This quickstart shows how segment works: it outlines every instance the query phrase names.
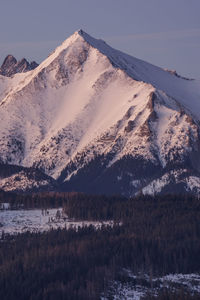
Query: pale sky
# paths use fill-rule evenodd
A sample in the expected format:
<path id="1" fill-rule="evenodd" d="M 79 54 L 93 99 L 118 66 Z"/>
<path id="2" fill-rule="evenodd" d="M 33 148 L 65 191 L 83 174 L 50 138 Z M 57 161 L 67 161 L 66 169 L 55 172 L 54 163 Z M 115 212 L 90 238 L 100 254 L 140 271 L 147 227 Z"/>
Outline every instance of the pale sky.
<path id="1" fill-rule="evenodd" d="M 18 59 L 25 57 L 29 60 L 36 60 L 38 63 L 45 59 L 52 50 L 75 31 L 81 28 L 94 37 L 103 39 L 113 47 L 123 51 L 129 54 L 164 68 L 176 69 L 179 74 L 188 77 L 200 79 L 200 0 L 33 0 L 0 0 L 0 64 L 7 54 L 12 54 Z"/>

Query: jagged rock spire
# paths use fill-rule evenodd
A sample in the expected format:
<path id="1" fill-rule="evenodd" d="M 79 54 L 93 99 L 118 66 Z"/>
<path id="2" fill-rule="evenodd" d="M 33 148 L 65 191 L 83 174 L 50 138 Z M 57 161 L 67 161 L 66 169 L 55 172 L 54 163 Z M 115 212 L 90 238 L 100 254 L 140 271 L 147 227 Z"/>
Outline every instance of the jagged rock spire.
<path id="1" fill-rule="evenodd" d="M 29 71 L 34 69 L 39 65 L 34 61 L 30 63 L 24 58 L 19 61 L 18 62 L 14 56 L 9 54 L 10 55 L 7 55 L 0 69 L 0 73 L 1 75 L 9 77 L 17 73 L 20 73 Z"/>

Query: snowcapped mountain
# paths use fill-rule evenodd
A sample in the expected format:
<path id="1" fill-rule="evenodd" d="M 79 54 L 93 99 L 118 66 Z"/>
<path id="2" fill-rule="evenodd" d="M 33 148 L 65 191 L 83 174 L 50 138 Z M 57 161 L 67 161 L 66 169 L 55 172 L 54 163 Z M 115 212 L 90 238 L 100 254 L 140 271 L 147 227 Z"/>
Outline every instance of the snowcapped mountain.
<path id="1" fill-rule="evenodd" d="M 135 58 L 114 49 L 101 40 L 94 39 L 86 33 L 81 30 L 76 32 L 61 45 L 43 62 L 34 70 L 24 73 L 17 74 L 11 77 L 0 76 L 0 112 L 1 118 L 0 141 L 0 163 L 17 165 L 28 168 L 33 167 L 54 178 L 61 189 L 103 193 L 121 193 L 127 195 L 132 195 L 138 192 L 149 193 L 180 192 L 200 192 L 200 82 L 196 80 L 185 79 L 173 72 L 167 71 Z M 27 189 L 29 184 L 27 180 Z"/>

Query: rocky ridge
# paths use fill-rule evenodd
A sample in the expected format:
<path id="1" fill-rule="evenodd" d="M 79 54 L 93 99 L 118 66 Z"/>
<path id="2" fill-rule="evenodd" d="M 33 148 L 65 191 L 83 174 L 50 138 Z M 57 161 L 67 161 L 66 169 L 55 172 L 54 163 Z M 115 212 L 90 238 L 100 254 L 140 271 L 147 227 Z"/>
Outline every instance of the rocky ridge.
<path id="1" fill-rule="evenodd" d="M 158 193 L 176 192 L 181 193 L 200 193 L 200 83 L 196 80 L 189 80 L 118 51 L 107 45 L 104 41 L 95 39 L 81 30 L 76 32 L 60 46 L 43 62 L 36 69 L 24 74 L 17 74 L 11 79 L 0 78 L 0 111 L 2 118 L 2 124 L 0 134 L 0 161 L 5 164 L 12 164 L 37 169 L 54 178 L 60 190 L 73 190 L 96 193 L 118 193 L 130 196 L 140 192 L 153 194 Z"/>

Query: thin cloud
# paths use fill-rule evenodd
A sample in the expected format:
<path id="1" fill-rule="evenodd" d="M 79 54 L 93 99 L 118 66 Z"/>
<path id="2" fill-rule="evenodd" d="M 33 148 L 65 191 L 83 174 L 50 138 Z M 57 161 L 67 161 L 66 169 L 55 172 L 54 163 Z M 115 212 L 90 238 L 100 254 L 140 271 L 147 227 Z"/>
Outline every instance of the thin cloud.
<path id="1" fill-rule="evenodd" d="M 140 40 L 164 40 L 182 39 L 194 37 L 200 37 L 200 28 L 196 28 L 198 29 L 182 30 L 180 30 L 164 32 L 150 33 L 138 34 L 124 35 L 107 37 L 107 39 L 115 41 L 121 41 Z"/>
<path id="2" fill-rule="evenodd" d="M 0 43 L 0 66 L 2 62 L 6 55 L 11 54 L 12 54 L 18 58 L 21 59 L 21 55 L 31 59 L 36 60 L 39 62 L 43 59 L 60 44 L 60 41 L 37 41 L 33 42 L 27 41 L 25 41 L 20 42 L 4 42 Z"/>
<path id="3" fill-rule="evenodd" d="M 26 50 L 30 49 L 31 50 L 35 49 L 37 51 L 40 49 L 53 49 L 60 44 L 60 41 L 41 41 L 31 42 L 27 42 L 21 41 L 23 42 L 6 42 L 0 43 L 0 57 L 6 50 L 6 52 L 11 51 L 17 51 L 22 49 L 26 49 Z"/>
<path id="4" fill-rule="evenodd" d="M 16 42 L 4 42 L 0 43 L 0 47 L 30 47 L 45 46 L 54 45 L 56 43 L 60 44 L 60 41 L 53 40 L 55 41 L 38 41 L 32 42 L 28 41 Z"/>

